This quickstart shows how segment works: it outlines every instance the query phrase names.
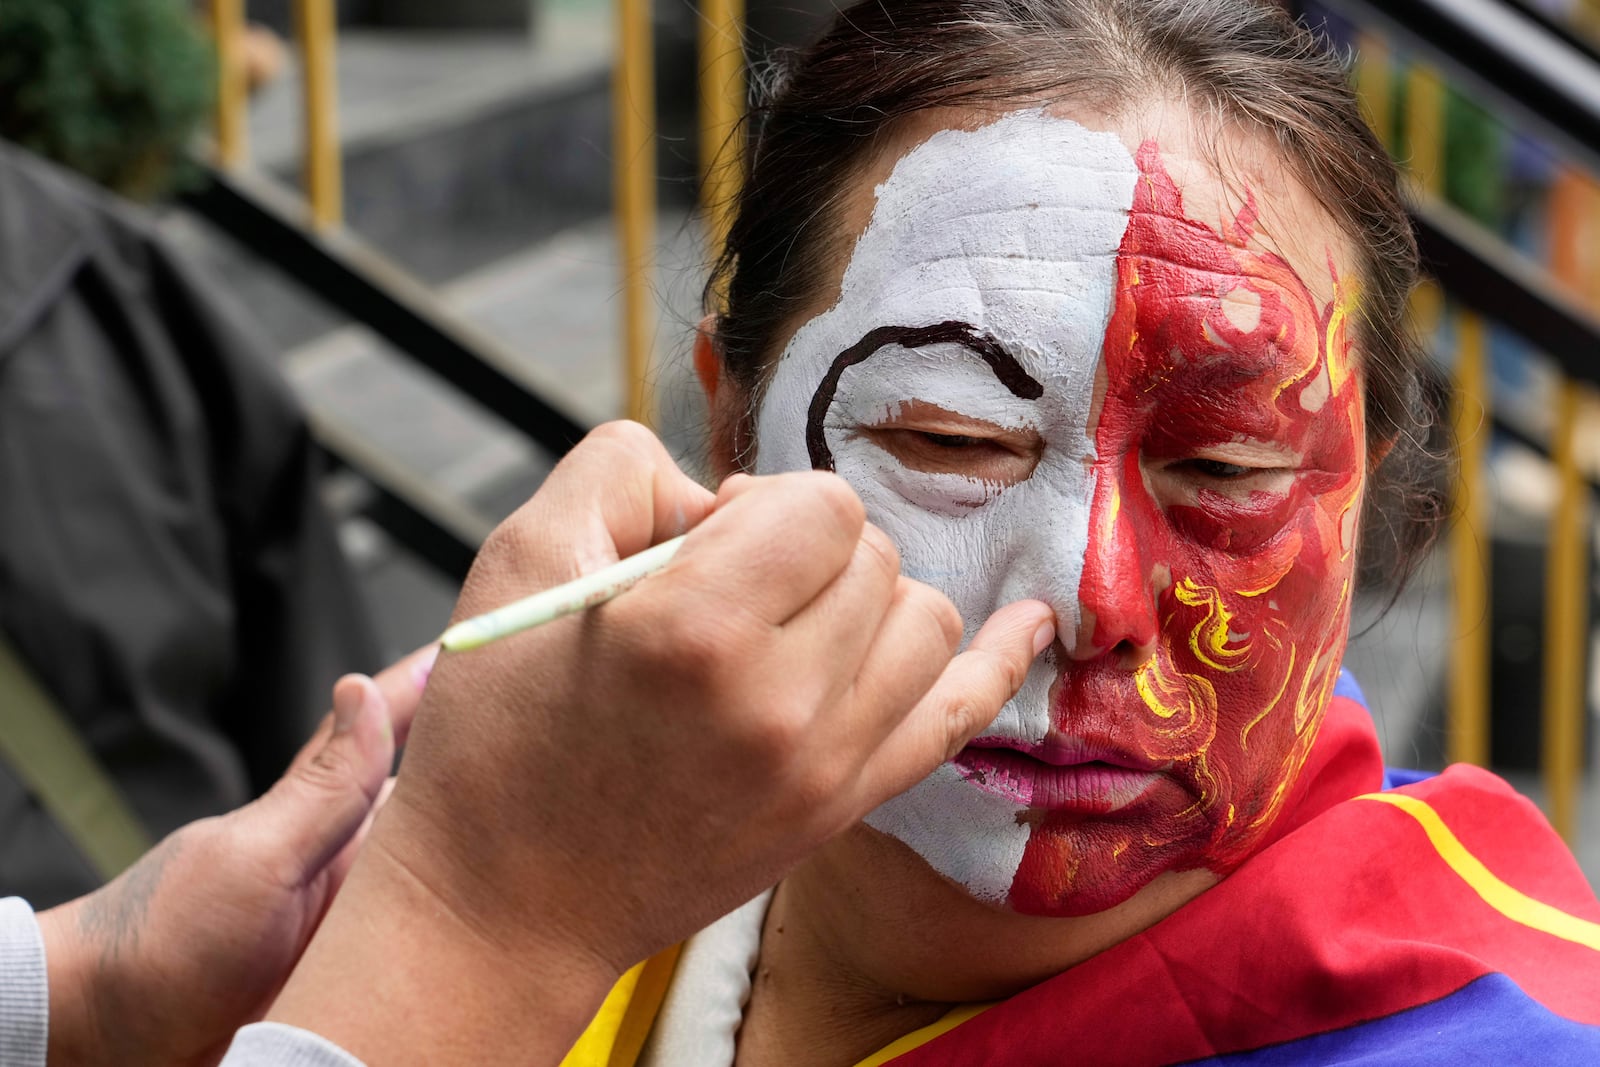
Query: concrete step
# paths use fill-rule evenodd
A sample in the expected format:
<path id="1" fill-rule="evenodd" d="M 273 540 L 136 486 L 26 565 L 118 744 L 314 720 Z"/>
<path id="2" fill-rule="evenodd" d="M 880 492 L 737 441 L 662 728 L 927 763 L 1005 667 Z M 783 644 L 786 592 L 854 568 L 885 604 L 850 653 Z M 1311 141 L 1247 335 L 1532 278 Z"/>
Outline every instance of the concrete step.
<path id="1" fill-rule="evenodd" d="M 610 25 L 606 10 L 552 12 L 538 36 L 491 32 L 443 34 L 367 29 L 341 34 L 338 56 L 338 120 L 344 165 L 346 222 L 362 237 L 423 280 L 439 283 L 610 209 Z M 289 182 L 299 179 L 302 128 L 299 72 L 293 59 L 285 75 L 262 92 L 251 108 L 250 133 L 254 163 Z"/>
<path id="2" fill-rule="evenodd" d="M 340 36 L 338 123 L 344 164 L 345 224 L 361 238 L 425 283 L 441 284 L 528 249 L 578 224 L 610 212 L 612 172 L 610 82 L 613 45 L 610 6 L 555 4 L 543 15 L 539 33 L 431 33 L 361 29 Z M 318 300 L 231 242 L 177 212 L 166 223 L 172 237 L 256 312 L 276 350 L 287 352 L 344 324 Z M 299 181 L 302 108 L 298 72 L 291 68 L 252 102 L 250 126 L 251 165 L 291 185 Z M 665 203 L 683 208 L 689 204 L 693 189 L 670 137 L 659 154 L 666 169 L 659 189 Z"/>
<path id="3" fill-rule="evenodd" d="M 532 495 L 552 462 L 522 434 L 454 391 L 361 327 L 345 327 L 293 349 L 285 356 L 285 370 L 314 418 L 339 421 L 491 525 Z M 620 351 L 621 279 L 613 227 L 606 219 L 567 229 L 536 248 L 505 258 L 439 289 L 439 296 L 452 310 L 526 357 L 519 369 L 548 396 L 590 424 L 618 417 L 625 406 Z M 661 220 L 659 264 L 652 286 L 658 308 L 654 375 L 663 439 L 687 467 L 698 471 L 703 409 L 689 371 L 689 347 L 703 271 L 699 232 L 686 216 L 676 212 Z M 397 549 L 370 523 L 349 519 L 346 544 L 359 568 L 390 651 L 399 652 L 438 634 L 454 597 L 448 583 Z"/>

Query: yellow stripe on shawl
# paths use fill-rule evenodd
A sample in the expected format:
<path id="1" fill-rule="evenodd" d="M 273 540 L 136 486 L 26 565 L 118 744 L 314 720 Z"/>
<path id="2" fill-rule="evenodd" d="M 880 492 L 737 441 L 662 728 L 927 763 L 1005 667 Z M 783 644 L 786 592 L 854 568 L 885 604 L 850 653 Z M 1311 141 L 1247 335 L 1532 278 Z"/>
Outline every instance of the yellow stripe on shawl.
<path id="1" fill-rule="evenodd" d="M 1538 931 L 1600 951 L 1600 924 L 1574 916 L 1524 894 L 1499 879 L 1479 860 L 1469 852 L 1430 805 L 1414 797 L 1392 793 L 1373 793 L 1358 798 L 1386 803 L 1403 811 L 1418 823 L 1445 864 L 1490 906 L 1509 920 Z"/>
<path id="2" fill-rule="evenodd" d="M 682 947 L 680 943 L 637 965 L 625 973 L 609 993 L 595 1017 L 562 1062 L 561 1067 L 635 1067 L 669 988 Z"/>
<path id="3" fill-rule="evenodd" d="M 682 945 L 675 946 L 627 971 L 612 989 L 591 1023 L 562 1062 L 561 1067 L 635 1067 L 669 989 Z M 993 1003 L 956 1007 L 935 1022 L 902 1037 L 861 1062 L 855 1067 L 878 1067 L 929 1042 L 991 1008 Z"/>
<path id="4" fill-rule="evenodd" d="M 993 1003 L 961 1006 L 953 1009 L 936 1022 L 905 1035 L 878 1052 L 859 1062 L 855 1067 L 878 1067 L 939 1037 L 993 1007 Z"/>

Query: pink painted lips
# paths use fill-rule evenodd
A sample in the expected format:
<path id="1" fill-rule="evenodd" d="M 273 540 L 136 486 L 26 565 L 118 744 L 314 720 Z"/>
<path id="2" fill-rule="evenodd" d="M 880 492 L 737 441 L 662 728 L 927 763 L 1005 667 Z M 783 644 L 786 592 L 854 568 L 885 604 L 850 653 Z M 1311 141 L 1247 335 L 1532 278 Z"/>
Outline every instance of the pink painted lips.
<path id="1" fill-rule="evenodd" d="M 1050 811 L 1107 814 L 1129 806 L 1140 800 L 1160 781 L 1171 764 L 1159 764 L 1114 749 L 1052 736 L 1042 744 L 1025 746 L 1023 742 L 1002 738 L 977 738 L 951 761 L 972 785 L 1025 807 Z"/>

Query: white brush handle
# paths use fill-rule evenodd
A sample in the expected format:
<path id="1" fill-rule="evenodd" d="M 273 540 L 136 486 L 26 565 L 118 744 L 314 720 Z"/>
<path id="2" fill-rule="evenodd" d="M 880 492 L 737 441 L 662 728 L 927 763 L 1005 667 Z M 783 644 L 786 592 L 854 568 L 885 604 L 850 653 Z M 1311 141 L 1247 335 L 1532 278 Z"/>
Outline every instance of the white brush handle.
<path id="1" fill-rule="evenodd" d="M 506 606 L 451 626 L 441 637 L 441 646 L 448 651 L 464 651 L 477 648 L 502 638 L 587 609 L 610 600 L 666 566 L 683 544 L 685 537 L 681 536 L 652 547 L 593 573 L 559 586 L 527 597 Z"/>

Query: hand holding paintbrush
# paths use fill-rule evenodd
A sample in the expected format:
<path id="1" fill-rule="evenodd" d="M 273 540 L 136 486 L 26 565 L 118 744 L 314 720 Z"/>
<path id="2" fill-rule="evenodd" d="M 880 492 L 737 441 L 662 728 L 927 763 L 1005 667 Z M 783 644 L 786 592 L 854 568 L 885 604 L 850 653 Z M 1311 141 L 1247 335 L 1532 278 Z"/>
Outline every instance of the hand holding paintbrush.
<path id="1" fill-rule="evenodd" d="M 270 1016 L 322 1032 L 369 1062 L 492 1059 L 509 1046 L 531 1061 L 559 1059 L 622 970 L 770 886 L 813 848 L 928 772 L 998 712 L 1050 631 L 1047 607 L 1028 601 L 997 613 L 971 643 L 978 651 L 952 658 L 961 637 L 960 619 L 942 594 L 898 575 L 898 555 L 842 480 L 821 472 L 730 480 L 715 497 L 679 472 L 655 438 L 640 427 L 620 423 L 597 430 L 558 466 L 535 498 L 492 535 L 469 576 L 456 617 L 471 618 L 689 533 L 667 568 L 604 606 L 478 649 L 441 655 L 416 722 L 398 785 L 312 949 Z M 365 1003 L 406 1004 L 415 1013 L 399 1031 L 374 1013 L 349 1010 L 331 993 L 359 979 Z"/>

